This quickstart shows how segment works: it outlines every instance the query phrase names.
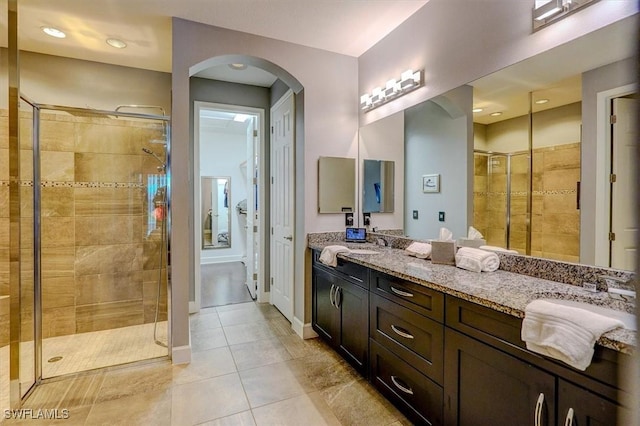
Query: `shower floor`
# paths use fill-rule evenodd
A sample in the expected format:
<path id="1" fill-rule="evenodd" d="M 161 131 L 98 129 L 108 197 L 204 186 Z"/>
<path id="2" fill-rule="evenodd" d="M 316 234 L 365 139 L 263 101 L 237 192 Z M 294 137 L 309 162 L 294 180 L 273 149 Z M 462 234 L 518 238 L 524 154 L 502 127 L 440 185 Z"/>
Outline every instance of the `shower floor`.
<path id="1" fill-rule="evenodd" d="M 167 356 L 168 352 L 167 348 L 155 344 L 153 337 L 153 323 L 112 329 L 43 339 L 42 372 L 42 378 L 48 378 L 100 368 L 160 357 Z M 0 348 L 0 408 L 4 409 L 9 407 L 9 395 L 2 392 L 9 389 L 9 346 Z M 20 373 L 21 378 L 31 379 L 34 374 L 34 362 L 33 341 L 21 343 L 20 351 L 22 359 Z M 158 340 L 167 343 L 167 321 L 158 322 L 157 333 Z M 52 362 L 47 361 L 55 357 L 62 357 L 58 361 Z"/>

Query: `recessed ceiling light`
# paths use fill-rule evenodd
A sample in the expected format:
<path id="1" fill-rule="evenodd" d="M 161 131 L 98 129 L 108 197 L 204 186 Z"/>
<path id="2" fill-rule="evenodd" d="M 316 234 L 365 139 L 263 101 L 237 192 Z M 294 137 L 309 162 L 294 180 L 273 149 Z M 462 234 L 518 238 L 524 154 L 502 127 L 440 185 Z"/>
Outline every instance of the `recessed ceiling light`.
<path id="1" fill-rule="evenodd" d="M 247 66 L 246 64 L 238 63 L 232 63 L 230 64 L 227 65 L 232 69 L 237 70 L 244 70 L 248 67 Z"/>
<path id="2" fill-rule="evenodd" d="M 483 110 L 483 108 L 475 108 L 471 110 L 473 111 L 471 112 L 475 113 L 482 112 Z"/>
<path id="3" fill-rule="evenodd" d="M 122 49 L 128 46 L 127 45 L 124 41 L 114 38 L 110 38 L 106 40 L 106 43 L 111 46 L 118 49 Z"/>
<path id="4" fill-rule="evenodd" d="M 540 99 L 535 101 L 536 104 L 544 104 L 549 102 L 549 99 Z"/>
<path id="5" fill-rule="evenodd" d="M 493 112 L 495 113 L 492 113 L 489 115 L 494 117 L 502 115 L 502 112 Z"/>
<path id="6" fill-rule="evenodd" d="M 54 27 L 41 27 L 42 31 L 48 35 L 57 38 L 65 38 L 66 34 L 62 31 Z"/>

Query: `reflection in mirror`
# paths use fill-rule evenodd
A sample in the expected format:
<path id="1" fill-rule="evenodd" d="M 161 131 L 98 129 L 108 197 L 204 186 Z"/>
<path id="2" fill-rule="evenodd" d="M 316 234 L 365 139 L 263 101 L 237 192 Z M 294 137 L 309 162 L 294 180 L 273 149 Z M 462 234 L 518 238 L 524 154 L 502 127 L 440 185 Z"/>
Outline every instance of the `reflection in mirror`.
<path id="1" fill-rule="evenodd" d="M 202 249 L 227 248 L 231 247 L 231 235 L 230 230 L 231 222 L 230 211 L 229 207 L 231 202 L 230 183 L 230 177 L 201 177 L 201 201 L 202 211 L 201 217 L 203 218 L 202 229 Z"/>
<path id="2" fill-rule="evenodd" d="M 355 158 L 327 157 L 320 157 L 318 161 L 318 213 L 334 213 L 353 212 L 355 209 L 355 187 L 356 183 L 355 164 Z"/>
<path id="3" fill-rule="evenodd" d="M 364 175 L 362 188 L 363 204 L 363 213 L 383 212 L 388 213 L 394 211 L 394 162 L 382 160 L 369 160 L 365 159 L 363 162 Z"/>

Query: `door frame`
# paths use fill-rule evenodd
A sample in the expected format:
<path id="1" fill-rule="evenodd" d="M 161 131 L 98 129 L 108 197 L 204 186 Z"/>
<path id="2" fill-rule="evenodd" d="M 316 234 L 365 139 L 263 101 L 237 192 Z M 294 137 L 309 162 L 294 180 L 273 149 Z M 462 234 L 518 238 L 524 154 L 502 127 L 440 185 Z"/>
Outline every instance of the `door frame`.
<path id="1" fill-rule="evenodd" d="M 193 224 L 199 224 L 201 219 L 199 205 L 201 187 L 200 182 L 200 109 L 208 109 L 249 115 L 258 118 L 257 133 L 259 150 L 258 171 L 258 200 L 264 200 L 257 237 L 259 241 L 259 252 L 257 301 L 269 300 L 269 294 L 264 292 L 266 275 L 265 256 L 268 239 L 266 231 L 264 210 L 271 207 L 265 197 L 266 192 L 265 185 L 268 174 L 269 165 L 266 161 L 266 143 L 263 133 L 265 118 L 265 109 L 244 106 L 203 101 L 194 101 L 193 106 L 193 176 Z M 189 314 L 199 312 L 201 308 L 201 245 L 200 228 L 194 226 L 193 234 L 194 250 L 194 300 L 189 302 Z"/>
<path id="2" fill-rule="evenodd" d="M 611 191 L 608 177 L 611 173 L 612 144 L 611 131 L 611 126 L 609 118 L 612 114 L 612 108 L 611 103 L 613 99 L 629 95 L 637 92 L 638 84 L 633 83 L 597 93 L 597 103 L 596 107 L 597 115 L 596 165 L 595 240 L 595 265 L 608 267 L 610 256 L 610 244 L 609 237 L 611 213 L 610 209 Z"/>

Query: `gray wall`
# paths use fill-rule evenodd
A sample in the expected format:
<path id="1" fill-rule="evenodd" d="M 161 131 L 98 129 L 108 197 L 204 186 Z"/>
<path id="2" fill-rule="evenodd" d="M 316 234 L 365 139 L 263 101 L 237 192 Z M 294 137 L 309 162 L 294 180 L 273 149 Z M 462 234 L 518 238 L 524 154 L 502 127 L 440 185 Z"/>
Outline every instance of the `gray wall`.
<path id="1" fill-rule="evenodd" d="M 634 58 L 630 58 L 586 72 L 582 77 L 582 138 L 581 175 L 580 262 L 587 264 L 595 264 L 596 254 L 596 231 L 598 224 L 596 220 L 596 210 L 598 206 L 596 199 L 597 181 L 596 170 L 598 162 L 603 160 L 598 156 L 597 101 L 598 92 L 602 92 L 637 82 L 637 64 Z"/>
<path id="2" fill-rule="evenodd" d="M 439 228 L 445 227 L 452 231 L 455 238 L 466 236 L 468 227 L 471 222 L 473 210 L 472 200 L 473 186 L 473 127 L 471 110 L 473 99 L 473 92 L 471 86 L 464 86 L 449 92 L 444 96 L 420 104 L 405 111 L 405 233 L 412 238 L 425 239 L 438 238 Z M 440 193 L 422 193 L 422 176 L 426 174 L 440 174 Z M 445 211 L 445 222 L 438 222 L 438 211 Z M 419 210 L 419 219 L 412 218 L 412 210 Z"/>

